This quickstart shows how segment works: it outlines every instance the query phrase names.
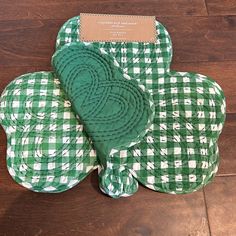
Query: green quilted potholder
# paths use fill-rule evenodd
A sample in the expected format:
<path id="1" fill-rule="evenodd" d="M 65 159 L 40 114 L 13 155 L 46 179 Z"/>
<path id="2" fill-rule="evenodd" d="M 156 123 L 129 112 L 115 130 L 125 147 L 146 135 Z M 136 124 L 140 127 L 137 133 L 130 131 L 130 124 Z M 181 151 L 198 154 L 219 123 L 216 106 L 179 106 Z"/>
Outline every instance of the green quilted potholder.
<path id="1" fill-rule="evenodd" d="M 223 93 L 218 84 L 206 76 L 194 73 L 170 71 L 172 52 L 171 40 L 167 31 L 160 23 L 156 21 L 157 37 L 157 43 L 123 43 L 113 42 L 109 43 L 101 42 L 94 43 L 84 42 L 84 44 L 96 47 L 111 55 L 117 60 L 124 72 L 144 85 L 151 95 L 154 102 L 155 110 L 154 120 L 147 133 L 141 142 L 129 148 L 124 149 L 109 156 L 106 166 L 99 166 L 100 189 L 112 197 L 127 196 L 137 190 L 137 183 L 136 179 L 147 187 L 157 191 L 172 193 L 187 193 L 195 191 L 210 182 L 217 170 L 219 162 L 219 155 L 217 141 L 222 130 L 225 118 L 225 102 Z M 63 25 L 58 34 L 56 48 L 60 49 L 63 45 L 73 42 L 81 43 L 79 39 L 79 31 L 80 21 L 79 16 L 69 20 Z"/>
<path id="2" fill-rule="evenodd" d="M 8 171 L 15 181 L 27 188 L 37 192 L 61 192 L 69 189 L 76 185 L 90 173 L 96 167 L 97 163 L 96 154 L 84 133 L 82 125 L 79 123 L 71 109 L 71 105 L 67 97 L 60 86 L 60 82 L 52 72 L 36 72 L 23 75 L 17 78 L 8 85 L 3 92 L 0 99 L 0 122 L 6 132 L 7 138 L 7 163 Z"/>
<path id="3" fill-rule="evenodd" d="M 56 73 L 71 101 L 75 112 L 79 115 L 79 118 L 83 124 L 88 135 L 92 140 L 100 159 L 100 163 L 105 167 L 107 156 L 125 148 L 132 146 L 141 140 L 148 130 L 153 120 L 154 108 L 148 92 L 144 90 L 144 86 L 138 84 L 137 80 L 133 80 L 128 76 L 117 66 L 117 62 L 113 58 L 99 50 L 95 49 L 92 45 L 86 46 L 83 44 L 76 43 L 63 47 L 55 53 L 52 60 L 52 64 Z"/>
<path id="4" fill-rule="evenodd" d="M 144 130 L 130 146 L 122 149 L 123 143 L 115 143 L 119 149 L 112 149 L 108 155 L 97 155 L 106 157 L 98 160 L 89 138 L 85 133 L 79 117 L 77 121 L 67 97 L 62 90 L 63 85 L 56 78 L 53 72 L 38 72 L 21 76 L 7 86 L 0 99 L 0 121 L 6 132 L 8 140 L 7 161 L 9 172 L 17 182 L 30 189 L 40 192 L 59 192 L 69 189 L 78 183 L 98 165 L 99 169 L 99 182 L 101 190 L 112 197 L 129 196 L 139 189 L 137 180 L 147 187 L 157 191 L 172 193 L 187 193 L 195 191 L 210 182 L 217 170 L 219 162 L 219 157 L 217 141 L 222 129 L 225 117 L 225 104 L 223 92 L 219 86 L 208 77 L 194 73 L 170 71 L 172 52 L 171 40 L 168 33 L 160 23 L 156 21 L 157 37 L 156 43 L 92 43 L 93 49 L 102 51 L 103 57 L 108 58 L 103 54 L 108 54 L 114 57 L 115 67 L 119 64 L 121 69 L 119 80 L 126 80 L 137 85 L 143 90 L 140 94 L 147 94 L 149 102 L 147 112 L 155 108 L 154 116 L 149 118 L 152 122 L 150 126 L 147 122 Z M 79 17 L 74 17 L 65 23 L 59 32 L 57 40 L 57 49 L 64 50 L 62 45 L 73 42 L 82 44 L 79 40 Z M 112 145 L 109 140 L 105 144 L 106 148 L 95 146 L 106 154 Z M 80 78 L 87 78 L 90 70 L 79 71 Z M 92 99 L 88 107 L 93 106 L 96 99 Z M 100 53 L 96 63 L 100 64 L 101 57 Z M 91 43 L 84 43 L 86 48 Z M 138 83 L 131 82 L 134 78 Z M 75 54 L 75 59 L 81 56 Z M 68 61 L 74 62 L 70 57 Z M 99 73 L 99 77 L 105 78 Z M 142 116 L 140 120 L 146 120 Z"/>

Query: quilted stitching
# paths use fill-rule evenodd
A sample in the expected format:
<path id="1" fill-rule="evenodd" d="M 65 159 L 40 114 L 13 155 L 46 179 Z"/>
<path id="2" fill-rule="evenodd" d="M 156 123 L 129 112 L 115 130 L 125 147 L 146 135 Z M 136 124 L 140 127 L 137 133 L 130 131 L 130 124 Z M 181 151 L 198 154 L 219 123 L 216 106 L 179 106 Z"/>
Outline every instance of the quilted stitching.
<path id="1" fill-rule="evenodd" d="M 58 76 L 62 82 L 63 87 L 69 96 L 74 108 L 80 119 L 85 126 L 88 136 L 92 138 L 94 145 L 99 153 L 100 159 L 105 159 L 110 152 L 114 153 L 114 149 L 118 150 L 133 145 L 145 135 L 147 129 L 151 124 L 153 116 L 152 106 L 153 102 L 149 101 L 150 95 L 145 91 L 143 87 L 122 72 L 116 65 L 116 61 L 108 55 L 102 54 L 99 50 L 95 50 L 92 46 L 87 47 L 82 44 L 69 44 L 71 45 L 62 47 L 53 57 L 52 63 Z"/>
<path id="2" fill-rule="evenodd" d="M 143 83 L 153 96 L 156 112 L 153 125 L 142 143 L 116 154 L 106 164 L 112 168 L 124 168 L 142 183 L 149 188 L 160 191 L 171 193 L 186 193 L 194 191 L 200 188 L 209 182 L 215 174 L 217 170 L 219 162 L 219 157 L 218 148 L 216 143 L 223 126 L 225 115 L 225 103 L 223 93 L 219 85 L 209 78 L 203 75 L 185 72 L 178 72 L 170 71 L 170 65 L 172 57 L 172 47 L 170 38 L 168 33 L 160 23 L 156 21 L 157 33 L 157 44 L 139 43 L 93 43 L 94 46 L 102 49 L 116 58 L 123 70 L 130 76 Z M 58 34 L 56 47 L 59 48 L 65 44 L 72 42 L 79 42 L 79 27 L 80 21 L 79 17 L 74 17 L 64 24 Z M 130 178 L 125 178 L 122 180 L 126 183 L 130 182 Z M 111 195 L 109 188 L 105 188 L 106 192 Z M 110 186 L 111 190 L 115 186 Z M 102 184 L 100 187 L 104 190 Z M 122 195 L 122 191 L 118 195 Z"/>
<path id="3" fill-rule="evenodd" d="M 133 146 L 111 153 L 106 159 L 104 164 L 98 166 L 100 186 L 101 190 L 113 197 L 128 196 L 137 191 L 139 182 L 154 190 L 170 193 L 187 193 L 195 191 L 210 182 L 216 173 L 219 162 L 219 153 L 217 145 L 217 141 L 222 129 L 225 118 L 225 102 L 223 92 L 217 83 L 205 76 L 193 73 L 169 71 L 172 57 L 172 47 L 170 37 L 166 30 L 160 23 L 156 21 L 157 39 L 156 44 L 144 43 L 92 43 L 93 46 L 104 53 L 113 56 L 125 74 L 134 79 L 148 90 L 155 107 L 155 114 L 153 122 L 143 139 L 138 142 Z M 76 121 L 75 116 L 65 95 L 59 87 L 59 82 L 52 72 L 38 72 L 21 76 L 8 85 L 1 98 L 0 120 L 8 136 L 7 164 L 10 173 L 17 182 L 35 191 L 46 192 L 58 192 L 67 190 L 75 185 L 97 167 L 97 158 L 89 139 L 83 131 L 80 121 Z M 66 44 L 73 42 L 79 42 L 79 17 L 74 17 L 63 25 L 58 34 L 56 48 L 60 49 Z M 90 43 L 85 43 L 87 47 Z M 29 99 L 28 95 L 32 95 Z M 55 117 L 59 117 L 58 121 Z"/>
<path id="4" fill-rule="evenodd" d="M 37 192 L 61 192 L 69 189 L 76 185 L 90 173 L 94 169 L 97 164 L 95 151 L 92 149 L 91 144 L 83 132 L 83 126 L 79 123 L 71 109 L 71 105 L 67 97 L 60 87 L 60 82 L 52 72 L 35 72 L 18 77 L 7 86 L 3 92 L 0 99 L 0 121 L 6 132 L 7 136 L 7 162 L 8 170 L 14 180 L 25 187 Z"/>

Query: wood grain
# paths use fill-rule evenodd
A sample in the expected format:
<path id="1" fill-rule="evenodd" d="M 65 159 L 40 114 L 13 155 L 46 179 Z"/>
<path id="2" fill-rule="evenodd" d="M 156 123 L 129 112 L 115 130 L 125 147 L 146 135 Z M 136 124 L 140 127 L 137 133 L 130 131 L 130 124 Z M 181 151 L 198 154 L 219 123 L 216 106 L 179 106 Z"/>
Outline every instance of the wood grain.
<path id="1" fill-rule="evenodd" d="M 20 0 L 22 1 L 14 0 L 10 1 L 6 0 L 1 0 L 0 17 L 3 20 L 35 19 L 65 19 L 70 18 L 81 13 L 98 13 L 121 14 L 151 15 L 162 16 L 185 16 L 183 15 L 192 16 L 192 15 L 199 16 L 206 16 L 207 12 L 204 0 L 179 0 L 175 1 L 171 0 L 150 0 L 98 0 L 100 1 L 92 0 L 79 0 L 81 1 L 71 0 L 66 1 L 60 0 L 43 0 L 39 1 L 35 0 Z"/>
<path id="2" fill-rule="evenodd" d="M 203 195 L 202 191 L 187 195 L 180 196 L 157 193 L 140 186 L 139 191 L 134 196 L 115 200 L 103 195 L 98 188 L 97 174 L 94 172 L 85 180 L 80 184 L 67 192 L 59 194 L 39 194 L 28 191 L 20 187 L 16 190 L 10 190 L 1 186 L 0 191 L 0 201 L 5 205 L 1 205 L 0 224 L 0 228 L 2 235 L 15 235 L 15 231 L 20 235 L 86 235 L 118 236 L 125 235 L 129 236 L 140 235 L 198 235 L 205 236 L 209 235 Z M 17 184 L 9 182 L 12 186 Z"/>
<path id="3" fill-rule="evenodd" d="M 172 38 L 174 51 L 174 62 L 199 62 L 208 61 L 212 62 L 225 61 L 232 61 L 236 60 L 236 46 L 235 42 L 236 34 L 236 16 L 230 17 L 163 17 L 159 19 L 168 29 Z M 64 20 L 15 20 L 11 21 L 0 21 L 0 54 L 1 52 L 0 66 L 50 66 L 50 59 L 53 53 L 57 33 Z"/>
<path id="4" fill-rule="evenodd" d="M 204 62 L 232 61 L 236 61 L 236 46 L 235 42 L 236 34 L 236 16 L 230 16 L 224 17 L 218 16 L 220 17 L 162 17 L 158 18 L 166 27 L 170 34 L 173 43 L 174 55 L 174 62 Z"/>
<path id="5" fill-rule="evenodd" d="M 236 115 L 235 113 L 233 114 L 227 114 L 226 118 L 226 122 L 221 135 L 219 139 L 219 144 L 220 158 L 220 164 L 219 168 L 218 175 L 236 175 L 236 163 L 235 159 L 236 147 L 235 145 L 236 141 Z"/>
<path id="6" fill-rule="evenodd" d="M 225 1 L 219 0 L 206 0 L 206 4 L 208 9 L 209 14 L 212 15 L 236 15 L 236 1 L 234 0 L 223 0 Z"/>
<path id="7" fill-rule="evenodd" d="M 207 207 L 209 219 L 210 226 L 212 235 L 217 236 L 227 235 L 228 236 L 234 236 L 236 232 L 236 213 L 235 215 L 236 209 L 236 204 L 235 206 L 236 198 L 236 176 L 232 176 L 230 177 L 216 177 L 212 184 L 208 185 L 205 189 Z"/>
<path id="8" fill-rule="evenodd" d="M 0 62 L 0 66 L 29 66 L 33 67 L 38 66 L 50 66 L 51 57 L 54 51 L 57 32 L 64 21 L 62 20 L 21 20 L 15 21 L 0 21 L 0 51 L 1 57 Z"/>

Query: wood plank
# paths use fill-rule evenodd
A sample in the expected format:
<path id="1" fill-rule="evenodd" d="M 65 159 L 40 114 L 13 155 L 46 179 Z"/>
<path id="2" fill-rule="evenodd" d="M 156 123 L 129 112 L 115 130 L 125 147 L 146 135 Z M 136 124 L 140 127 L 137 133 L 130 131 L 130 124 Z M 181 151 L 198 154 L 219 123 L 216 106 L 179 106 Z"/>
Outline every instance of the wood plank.
<path id="1" fill-rule="evenodd" d="M 236 34 L 236 16 L 232 16 L 224 17 L 218 16 L 220 17 L 157 17 L 166 27 L 169 32 L 172 39 L 174 52 L 174 62 L 192 62 L 209 61 L 213 62 L 220 61 L 236 61 L 236 46 L 235 42 Z"/>
<path id="2" fill-rule="evenodd" d="M 13 186 L 18 185 L 10 181 L 6 183 L 11 187 L 3 186 L 2 181 L 0 183 L 0 231 L 2 235 L 13 235 L 17 231 L 18 235 L 87 235 L 91 236 L 95 234 L 104 236 L 129 235 L 195 235 L 208 236 L 209 234 L 207 223 L 207 218 L 205 210 L 203 192 L 199 191 L 195 193 L 186 195 L 171 195 L 158 193 L 140 186 L 139 191 L 131 197 L 127 198 L 113 199 L 102 194 L 98 188 L 97 173 L 93 172 L 91 175 L 77 186 L 66 192 L 58 194 L 47 194 L 33 193 L 20 187 L 17 189 Z"/>
<path id="3" fill-rule="evenodd" d="M 234 0 L 223 0 L 225 1 L 219 0 L 206 0 L 206 3 L 209 15 L 236 15 L 236 1 Z"/>
<path id="4" fill-rule="evenodd" d="M 0 47 L 0 53 L 1 57 L 0 61 L 0 65 L 9 66 L 32 66 L 30 67 L 39 66 L 50 66 L 50 61 L 55 47 L 56 35 L 64 21 L 62 20 L 19 20 L 17 21 L 0 21 L 0 43 L 2 43 Z"/>
<path id="5" fill-rule="evenodd" d="M 215 80 L 221 87 L 223 90 L 226 98 L 227 106 L 227 112 L 230 113 L 235 113 L 236 111 L 236 82 L 235 78 L 236 70 L 236 61 L 225 61 L 223 62 L 206 62 L 190 63 L 184 62 L 186 63 L 179 63 L 175 62 L 173 63 L 171 68 L 174 70 L 181 71 L 186 71 L 200 73 L 208 76 Z"/>
<path id="6" fill-rule="evenodd" d="M 216 177 L 212 184 L 208 185 L 205 189 L 206 201 L 208 212 L 210 227 L 212 235 L 216 236 L 220 236 L 224 235 L 231 236 L 235 235 L 236 231 L 236 216 L 235 211 L 236 213 L 236 203 L 235 205 L 236 199 L 236 175 L 231 177 Z"/>
<path id="7" fill-rule="evenodd" d="M 82 12 L 98 13 L 119 14 L 151 15 L 162 16 L 185 16 L 183 15 L 192 16 L 200 16 L 207 15 L 206 7 L 204 1 L 205 0 L 180 0 L 176 1 L 170 0 L 165 0 L 165 4 L 162 0 L 138 0 L 134 1 L 118 0 L 100 0 L 99 2 L 95 0 L 79 0 L 81 1 L 71 0 L 67 1 L 43 0 L 39 1 L 35 0 L 20 0 L 22 1 L 15 0 L 11 1 L 5 0 L 1 0 L 0 19 L 4 20 L 35 19 L 67 19 L 77 15 Z"/>
<path id="8" fill-rule="evenodd" d="M 1 155 L 0 162 L 0 177 L 1 181 L 0 186 L 4 186 L 7 187 L 7 182 L 8 184 L 11 179 L 11 178 L 8 173 L 6 166 L 6 158 L 7 140 L 6 135 L 1 125 L 0 126 L 0 157 Z"/>
<path id="9" fill-rule="evenodd" d="M 219 168 L 218 175 L 236 175 L 236 163 L 235 159 L 236 147 L 235 145 L 236 141 L 236 114 L 227 114 L 226 118 L 226 122 L 224 127 L 218 143 L 219 143 L 220 158 L 220 164 Z"/>
<path id="10" fill-rule="evenodd" d="M 170 17 L 160 18 L 160 20 L 168 29 L 172 38 L 174 51 L 174 62 L 193 62 L 210 61 L 214 62 L 219 61 L 223 61 L 236 60 L 236 46 L 235 42 L 236 34 L 236 16 L 228 18 L 220 17 Z M 50 59 L 53 53 L 57 33 L 64 20 L 19 20 L 17 21 L 0 21 L 0 55 L 1 53 L 0 65 L 5 66 L 50 66 Z"/>

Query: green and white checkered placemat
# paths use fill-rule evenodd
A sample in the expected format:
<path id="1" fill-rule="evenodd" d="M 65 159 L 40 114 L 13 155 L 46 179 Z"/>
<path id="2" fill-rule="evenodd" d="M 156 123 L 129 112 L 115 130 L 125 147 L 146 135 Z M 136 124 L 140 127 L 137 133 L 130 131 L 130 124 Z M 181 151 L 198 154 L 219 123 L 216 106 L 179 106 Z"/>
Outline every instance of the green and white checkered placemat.
<path id="1" fill-rule="evenodd" d="M 178 72 L 170 71 L 170 66 L 172 55 L 172 50 L 171 41 L 168 33 L 164 27 L 158 22 L 156 22 L 157 34 L 157 41 L 155 44 L 147 43 L 91 43 L 95 46 L 105 51 L 116 59 L 125 73 L 143 83 L 148 90 L 152 94 L 156 109 L 154 122 L 149 131 L 142 142 L 133 147 L 115 154 L 108 159 L 106 168 L 100 166 L 100 188 L 109 195 L 115 197 L 131 195 L 137 190 L 137 180 L 146 186 L 157 191 L 172 193 L 187 193 L 192 192 L 200 188 L 209 182 L 215 174 L 217 170 L 219 162 L 219 157 L 217 144 L 217 140 L 222 129 L 225 117 L 225 102 L 223 93 L 219 85 L 209 78 L 203 75 L 185 72 Z M 56 48 L 58 49 L 64 45 L 73 42 L 80 42 L 79 37 L 79 26 L 80 22 L 79 17 L 74 17 L 65 23 L 59 31 L 57 39 Z M 85 44 L 91 44 L 86 41 Z"/>
<path id="2" fill-rule="evenodd" d="M 114 198 L 132 195 L 138 188 L 138 181 L 147 187 L 156 191 L 171 193 L 187 193 L 195 191 L 208 183 L 216 173 L 219 162 L 219 156 L 217 141 L 222 129 L 225 118 L 225 102 L 223 93 L 220 87 L 208 77 L 194 73 L 169 71 L 172 55 L 172 47 L 169 35 L 165 28 L 158 22 L 156 22 L 157 40 L 156 44 L 146 43 L 91 43 L 96 47 L 115 58 L 120 66 L 127 75 L 135 79 L 147 89 L 151 95 L 155 108 L 155 116 L 152 124 L 141 142 L 129 148 L 112 153 L 108 156 L 104 165 L 100 165 L 94 149 L 82 126 L 73 113 L 70 102 L 63 91 L 59 81 L 53 72 L 37 72 L 20 76 L 8 85 L 2 94 L 0 100 L 0 122 L 7 133 L 7 163 L 9 172 L 16 181 L 27 188 L 39 192 L 59 192 L 64 191 L 76 185 L 94 169 L 99 168 L 99 182 L 101 190 Z M 79 42 L 79 17 L 74 17 L 64 24 L 58 34 L 57 41 L 57 49 L 72 42 Z"/>
<path id="3" fill-rule="evenodd" d="M 17 78 L 8 85 L 3 92 L 0 99 L 0 121 L 7 135 L 7 164 L 9 172 L 15 181 L 27 188 L 37 192 L 61 192 L 69 189 L 76 185 L 90 173 L 96 166 L 97 161 L 95 152 L 92 147 L 90 142 L 84 133 L 82 125 L 79 123 L 71 109 L 71 105 L 67 97 L 60 86 L 60 82 L 52 72 L 37 72 L 23 75 Z"/>

